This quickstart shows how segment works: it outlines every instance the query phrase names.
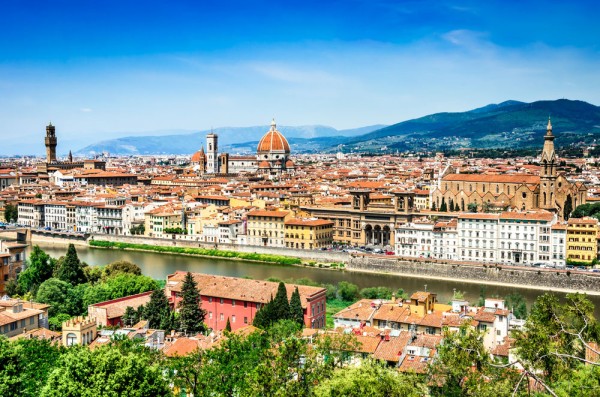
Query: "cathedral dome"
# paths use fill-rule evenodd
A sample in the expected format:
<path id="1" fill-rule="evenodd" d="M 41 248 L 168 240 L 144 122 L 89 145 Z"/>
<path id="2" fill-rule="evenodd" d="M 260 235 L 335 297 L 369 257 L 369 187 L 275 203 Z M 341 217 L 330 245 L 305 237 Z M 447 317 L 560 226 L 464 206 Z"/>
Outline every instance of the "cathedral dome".
<path id="1" fill-rule="evenodd" d="M 191 162 L 193 163 L 197 163 L 204 162 L 206 158 L 206 157 L 203 146 L 201 149 L 193 154 L 191 158 Z"/>
<path id="2" fill-rule="evenodd" d="M 265 153 L 276 152 L 281 153 L 290 154 L 290 147 L 288 142 L 286 138 L 276 129 L 276 125 L 274 119 L 271 124 L 271 128 L 261 139 L 258 145 L 257 150 L 258 154 Z"/>

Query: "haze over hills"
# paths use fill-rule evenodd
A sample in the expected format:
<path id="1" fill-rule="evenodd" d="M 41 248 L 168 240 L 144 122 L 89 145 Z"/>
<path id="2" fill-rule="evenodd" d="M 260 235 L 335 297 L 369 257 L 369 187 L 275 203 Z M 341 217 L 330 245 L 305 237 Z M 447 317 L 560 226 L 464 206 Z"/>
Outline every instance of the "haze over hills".
<path id="1" fill-rule="evenodd" d="M 87 156 L 106 152 L 119 155 L 175 154 L 191 154 L 205 144 L 205 138 L 210 130 L 196 132 L 192 131 L 185 133 L 178 132 L 171 134 L 167 132 L 162 135 L 149 134 L 144 136 L 130 136 L 98 142 L 78 150 L 75 154 Z M 354 129 L 338 130 L 332 127 L 319 125 L 293 126 L 278 126 L 278 128 L 289 140 L 294 152 L 304 151 L 301 142 L 309 146 L 311 141 L 321 142 L 320 139 L 325 138 L 325 142 L 334 142 L 380 129 L 386 126 L 379 124 Z M 219 135 L 219 150 L 224 152 L 241 153 L 253 153 L 260 138 L 269 130 L 270 126 L 264 124 L 263 126 L 241 127 L 222 127 L 211 130 Z M 318 146 L 319 150 L 324 145 L 319 142 Z"/>
<path id="2" fill-rule="evenodd" d="M 447 113 L 437 113 L 387 126 L 377 125 L 348 130 L 337 130 L 331 127 L 319 125 L 297 126 L 278 126 L 279 130 L 287 137 L 294 153 L 349 151 L 371 152 L 394 151 L 444 151 L 465 148 L 509 148 L 516 149 L 537 147 L 541 144 L 549 116 L 551 117 L 557 146 L 565 146 L 575 143 L 588 144 L 600 137 L 600 107 L 581 101 L 562 99 L 528 103 L 511 100 L 496 104 L 491 104 L 465 112 Z M 177 134 L 127 137 L 99 142 L 79 150 L 78 155 L 93 155 L 104 151 L 121 155 L 150 154 L 190 154 L 199 149 L 205 142 L 205 135 L 210 131 L 202 131 L 185 134 Z M 213 129 L 219 136 L 220 151 L 234 153 L 253 153 L 260 138 L 270 126 L 226 127 Z"/>

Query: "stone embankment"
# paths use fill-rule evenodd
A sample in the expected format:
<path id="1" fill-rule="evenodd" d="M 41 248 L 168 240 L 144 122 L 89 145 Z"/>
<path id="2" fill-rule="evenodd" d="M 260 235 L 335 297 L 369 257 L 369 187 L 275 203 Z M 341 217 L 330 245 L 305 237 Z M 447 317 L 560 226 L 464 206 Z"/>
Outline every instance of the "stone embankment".
<path id="1" fill-rule="evenodd" d="M 464 281 L 482 284 L 494 284 L 510 286 L 518 286 L 537 289 L 559 291 L 573 291 L 600 294 L 600 274 L 562 270 L 526 268 L 518 268 L 507 266 L 488 265 L 484 266 L 465 265 L 421 260 L 408 260 L 381 258 L 377 258 L 370 256 L 356 256 L 349 259 L 346 270 L 396 274 L 396 275 Z"/>
<path id="2" fill-rule="evenodd" d="M 341 262 L 346 263 L 350 257 L 348 253 L 337 251 L 301 250 L 264 246 L 255 246 L 231 244 L 219 243 L 207 243 L 187 240 L 154 238 L 141 236 L 118 236 L 100 234 L 89 237 L 98 241 L 105 241 L 138 244 L 146 244 L 160 246 L 164 246 L 213 249 L 248 253 L 267 254 L 286 256 L 320 262 Z"/>

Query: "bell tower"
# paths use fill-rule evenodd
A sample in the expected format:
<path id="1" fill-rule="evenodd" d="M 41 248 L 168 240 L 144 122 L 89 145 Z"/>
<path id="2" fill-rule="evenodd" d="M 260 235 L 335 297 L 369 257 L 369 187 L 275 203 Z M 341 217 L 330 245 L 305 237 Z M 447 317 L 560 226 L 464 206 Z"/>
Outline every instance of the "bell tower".
<path id="1" fill-rule="evenodd" d="M 557 161 L 554 146 L 554 136 L 552 130 L 552 125 L 549 117 L 546 134 L 544 137 L 544 144 L 541 156 L 540 163 L 541 168 L 540 175 L 540 203 L 539 207 L 547 210 L 556 211 L 555 196 L 555 187 L 557 175 Z"/>
<path id="2" fill-rule="evenodd" d="M 207 139 L 207 158 L 206 173 L 219 173 L 218 156 L 218 138 L 217 134 L 211 133 L 207 135 L 206 139 Z"/>
<path id="3" fill-rule="evenodd" d="M 45 141 L 46 151 L 47 163 L 52 163 L 56 162 L 56 153 L 57 139 L 55 133 L 55 127 L 50 122 L 46 129 L 46 134 Z"/>

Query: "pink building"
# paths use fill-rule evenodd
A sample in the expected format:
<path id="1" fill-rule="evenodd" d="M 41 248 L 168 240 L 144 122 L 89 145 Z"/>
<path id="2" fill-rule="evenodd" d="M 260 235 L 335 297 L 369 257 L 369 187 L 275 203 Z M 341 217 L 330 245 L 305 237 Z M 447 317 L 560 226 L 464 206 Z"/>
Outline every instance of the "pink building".
<path id="1" fill-rule="evenodd" d="M 276 295 L 278 287 L 278 282 L 272 282 L 239 278 L 193 273 L 194 279 L 198 285 L 201 297 L 201 306 L 206 312 L 205 324 L 215 330 L 224 330 L 228 317 L 233 331 L 250 323 L 251 324 L 258 309 Z M 307 328 L 321 328 L 325 326 L 326 301 L 326 289 L 319 287 L 286 284 L 288 301 L 297 286 L 298 288 L 304 313 L 304 323 Z M 169 299 L 176 306 L 180 300 L 180 294 L 186 272 L 179 271 L 174 274 L 167 276 L 165 291 Z"/>

